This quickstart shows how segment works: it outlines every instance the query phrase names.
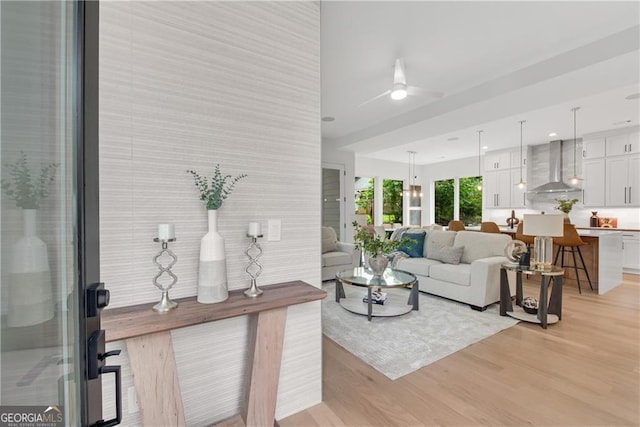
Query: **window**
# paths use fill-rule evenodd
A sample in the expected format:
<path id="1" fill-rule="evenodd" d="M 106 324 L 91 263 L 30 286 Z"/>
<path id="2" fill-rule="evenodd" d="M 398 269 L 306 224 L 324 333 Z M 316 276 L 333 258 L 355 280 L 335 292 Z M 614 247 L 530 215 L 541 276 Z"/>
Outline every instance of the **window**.
<path id="1" fill-rule="evenodd" d="M 445 226 L 452 220 L 454 219 L 454 179 L 443 180 L 435 181 L 434 185 L 434 189 L 435 223 Z"/>
<path id="2" fill-rule="evenodd" d="M 365 177 L 355 177 L 355 215 L 363 215 L 366 220 L 365 224 L 373 224 L 373 215 L 374 193 L 374 182 L 373 178 Z"/>
<path id="3" fill-rule="evenodd" d="M 451 179 L 435 181 L 434 186 L 435 223 L 446 226 L 449 222 L 457 217 L 466 225 L 477 225 L 481 223 L 482 219 L 482 176 L 476 176 L 474 177 L 465 177 L 458 180 Z M 456 215 L 455 209 L 456 203 L 455 197 L 456 195 L 455 186 L 458 185 L 458 198 L 457 203 L 459 210 Z"/>
<path id="4" fill-rule="evenodd" d="M 403 223 L 403 181 L 399 180 L 385 180 L 383 182 L 383 223 L 386 224 Z"/>
<path id="5" fill-rule="evenodd" d="M 474 177 L 459 178 L 459 219 L 466 225 L 479 225 L 482 221 L 482 176 L 476 176 Z"/>

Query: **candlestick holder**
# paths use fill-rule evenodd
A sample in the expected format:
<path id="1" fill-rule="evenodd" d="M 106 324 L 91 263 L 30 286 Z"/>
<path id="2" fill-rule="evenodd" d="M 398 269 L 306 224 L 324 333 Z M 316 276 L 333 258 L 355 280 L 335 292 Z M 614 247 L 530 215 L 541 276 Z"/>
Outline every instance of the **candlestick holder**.
<path id="1" fill-rule="evenodd" d="M 171 270 L 171 269 L 178 259 L 176 255 L 172 251 L 168 249 L 168 242 L 173 242 L 177 240 L 174 238 L 167 239 L 153 238 L 154 242 L 162 242 L 162 249 L 153 259 L 153 261 L 160 271 L 153 279 L 154 284 L 162 293 L 161 299 L 159 303 L 153 306 L 154 311 L 162 313 L 167 312 L 179 305 L 170 299 L 168 293 L 169 291 L 177 281 L 177 277 Z M 160 284 L 158 281 L 165 273 L 172 279 L 171 283 L 167 285 Z M 165 253 L 171 258 L 170 263 L 165 267 L 158 261 Z"/>
<path id="2" fill-rule="evenodd" d="M 248 297 L 258 297 L 264 292 L 258 288 L 256 282 L 257 277 L 261 274 L 262 266 L 258 260 L 262 254 L 262 250 L 256 239 L 263 237 L 263 234 L 253 235 L 247 234 L 247 237 L 251 237 L 251 243 L 249 247 L 245 252 L 250 261 L 245 270 L 247 274 L 251 277 L 251 287 L 243 293 Z"/>

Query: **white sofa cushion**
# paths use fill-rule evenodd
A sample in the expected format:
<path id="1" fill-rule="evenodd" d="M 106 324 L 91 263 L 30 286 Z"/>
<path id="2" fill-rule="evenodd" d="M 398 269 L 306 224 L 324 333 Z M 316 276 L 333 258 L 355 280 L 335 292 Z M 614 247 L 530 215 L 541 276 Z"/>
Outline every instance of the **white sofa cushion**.
<path id="1" fill-rule="evenodd" d="M 322 267 L 326 267 L 342 265 L 347 265 L 351 264 L 352 260 L 352 255 L 348 253 L 342 252 L 329 252 L 322 255 Z"/>
<path id="2" fill-rule="evenodd" d="M 464 246 L 464 250 L 462 255 L 461 262 L 469 264 L 476 260 L 496 256 L 504 256 L 504 249 L 511 239 L 507 234 L 487 233 L 472 231 L 459 231 L 455 237 L 454 246 L 459 247 Z"/>
<path id="3" fill-rule="evenodd" d="M 323 254 L 328 252 L 337 251 L 337 235 L 335 231 L 332 227 L 322 226 L 322 252 Z"/>
<path id="4" fill-rule="evenodd" d="M 429 246 L 435 243 L 447 246 L 453 246 L 456 236 L 457 232 L 453 231 L 443 230 L 426 230 L 427 233 L 424 246 L 423 254 L 425 258 L 430 258 L 428 251 Z"/>
<path id="5" fill-rule="evenodd" d="M 429 271 L 431 266 L 441 264 L 440 261 L 423 258 L 401 258 L 398 262 L 395 268 L 414 274 L 419 275 L 426 277 L 429 276 Z"/>
<path id="6" fill-rule="evenodd" d="M 429 276 L 434 279 L 448 282 L 464 286 L 470 286 L 471 282 L 471 265 L 467 264 L 459 264 L 455 265 L 451 264 L 442 264 L 438 265 L 432 265 L 429 270 Z"/>
<path id="7" fill-rule="evenodd" d="M 458 247 L 441 244 L 433 241 L 429 243 L 430 247 L 428 249 L 429 255 L 429 259 L 441 261 L 444 263 L 457 265 L 459 264 L 464 250 L 464 246 Z"/>

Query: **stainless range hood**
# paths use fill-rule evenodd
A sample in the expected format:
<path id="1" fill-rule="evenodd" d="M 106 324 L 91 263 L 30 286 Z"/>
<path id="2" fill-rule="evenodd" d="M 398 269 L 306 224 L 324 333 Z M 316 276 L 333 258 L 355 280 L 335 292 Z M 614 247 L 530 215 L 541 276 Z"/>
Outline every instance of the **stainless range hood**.
<path id="1" fill-rule="evenodd" d="M 528 193 L 563 193 L 580 191 L 580 189 L 571 186 L 563 182 L 563 176 L 562 172 L 563 158 L 562 149 L 563 141 L 561 140 L 550 141 L 549 160 L 549 181 L 546 183 L 528 191 Z"/>

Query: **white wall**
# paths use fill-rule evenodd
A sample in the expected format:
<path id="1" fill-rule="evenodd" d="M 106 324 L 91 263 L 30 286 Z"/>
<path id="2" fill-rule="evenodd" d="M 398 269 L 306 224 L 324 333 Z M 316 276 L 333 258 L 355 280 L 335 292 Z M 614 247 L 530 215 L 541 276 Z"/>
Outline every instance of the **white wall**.
<path id="1" fill-rule="evenodd" d="M 263 242 L 261 285 L 299 279 L 320 286 L 320 185 L 321 178 L 319 24 L 319 4 L 311 2 L 136 2 L 101 1 L 100 70 L 101 276 L 111 291 L 113 307 L 159 301 L 160 294 L 151 281 L 157 270 L 151 260 L 160 248 L 154 241 L 158 223 L 175 223 L 177 241 L 170 246 L 179 258 L 173 270 L 180 280 L 171 291 L 172 298 L 196 296 L 199 242 L 207 230 L 206 211 L 186 170 L 191 168 L 210 177 L 217 162 L 226 174 L 248 173 L 219 211 L 218 228 L 225 239 L 229 289 L 248 288 L 250 279 L 245 275 L 248 222 L 258 220 L 266 231 L 268 218 L 282 220 L 282 241 Z M 178 330 L 172 333 L 187 426 L 209 425 L 239 412 L 246 356 L 247 318 L 237 318 Z M 289 308 L 276 418 L 282 418 L 321 401 L 321 330 L 319 301 Z M 127 394 L 131 379 L 126 354 L 109 361 L 124 366 L 124 426 L 140 425 L 138 414 L 129 414 Z M 105 417 L 112 413 L 110 384 L 105 384 Z M 126 349 L 124 342 L 115 342 L 108 347 Z"/>

